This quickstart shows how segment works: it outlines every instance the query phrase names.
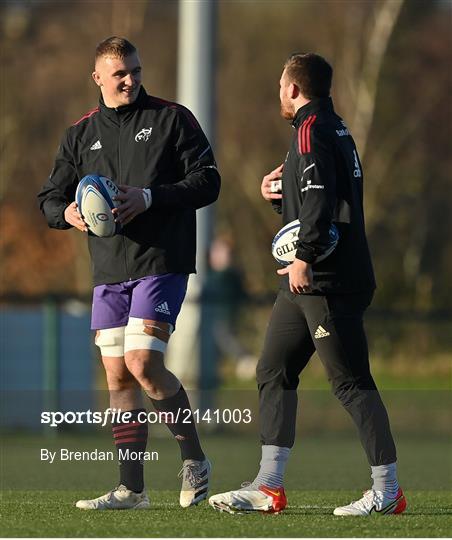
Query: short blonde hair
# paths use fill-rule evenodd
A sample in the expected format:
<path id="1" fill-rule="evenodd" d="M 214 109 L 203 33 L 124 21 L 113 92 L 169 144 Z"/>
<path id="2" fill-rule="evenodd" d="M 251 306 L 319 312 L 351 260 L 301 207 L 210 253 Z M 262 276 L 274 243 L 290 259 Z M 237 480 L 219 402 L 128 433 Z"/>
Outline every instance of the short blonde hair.
<path id="1" fill-rule="evenodd" d="M 121 37 L 113 36 L 104 40 L 97 45 L 95 53 L 95 62 L 101 57 L 107 56 L 122 59 L 132 54 L 137 50 L 135 46 L 126 39 Z"/>

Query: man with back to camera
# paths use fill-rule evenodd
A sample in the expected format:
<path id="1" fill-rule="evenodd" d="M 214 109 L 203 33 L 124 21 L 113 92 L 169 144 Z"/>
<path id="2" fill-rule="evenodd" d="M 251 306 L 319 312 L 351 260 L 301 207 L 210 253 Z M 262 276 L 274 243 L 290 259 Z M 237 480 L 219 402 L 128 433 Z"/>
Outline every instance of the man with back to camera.
<path id="1" fill-rule="evenodd" d="M 288 505 L 283 486 L 283 476 L 294 440 L 299 376 L 315 350 L 325 367 L 334 392 L 355 423 L 372 470 L 373 486 L 361 499 L 333 510 L 335 515 L 369 516 L 372 512 L 394 514 L 404 512 L 406 500 L 398 484 L 396 472 L 396 451 L 386 411 L 370 372 L 367 344 L 362 317 L 373 296 L 375 281 L 365 233 L 363 206 L 363 175 L 355 144 L 344 122 L 334 111 L 330 93 L 333 69 L 321 56 L 309 53 L 292 55 L 286 62 L 280 81 L 281 116 L 292 122 L 295 132 L 285 163 L 264 177 L 261 187 L 262 196 L 282 215 L 284 225 L 299 218 L 301 224 L 298 244 L 294 262 L 278 272 L 283 278 L 267 331 L 262 355 L 257 366 L 257 379 L 259 391 L 262 456 L 259 472 L 254 481 L 241 489 L 211 496 L 208 502 L 217 510 L 230 512 L 241 511 L 279 512 Z M 329 232 L 333 221 L 339 232 L 339 241 L 331 255 L 316 263 L 330 247 Z M 281 180 L 282 194 L 274 193 L 271 185 Z"/>
<path id="2" fill-rule="evenodd" d="M 124 38 L 110 37 L 99 44 L 96 49 L 93 77 L 101 92 L 99 107 L 89 112 L 66 131 L 59 149 L 52 173 L 37 198 L 50 227 L 61 229 L 75 227 L 81 231 L 90 232 L 74 201 L 76 186 L 81 178 L 94 172 L 110 178 L 120 187 L 119 208 L 112 210 L 123 231 L 110 238 L 100 238 L 88 233 L 89 248 L 92 260 L 94 283 L 92 314 L 92 329 L 97 331 L 95 342 L 100 348 L 110 394 L 110 407 L 130 412 L 128 420 L 112 424 L 113 435 L 120 459 L 120 478 L 118 487 L 105 495 L 91 500 L 80 500 L 75 505 L 82 509 L 142 509 L 151 506 L 144 487 L 143 461 L 120 458 L 129 452 L 145 452 L 148 432 L 147 423 L 141 421 L 144 412 L 141 389 L 145 391 L 157 411 L 170 414 L 167 425 L 179 444 L 183 462 L 180 504 L 185 508 L 206 499 L 211 466 L 201 448 L 193 418 L 185 424 L 190 406 L 187 395 L 179 380 L 164 366 L 164 354 L 186 292 L 188 274 L 195 272 L 196 232 L 196 209 L 213 203 L 219 195 L 220 180 L 212 150 L 196 119 L 186 107 L 148 95 L 141 84 L 141 65 L 136 48 Z"/>

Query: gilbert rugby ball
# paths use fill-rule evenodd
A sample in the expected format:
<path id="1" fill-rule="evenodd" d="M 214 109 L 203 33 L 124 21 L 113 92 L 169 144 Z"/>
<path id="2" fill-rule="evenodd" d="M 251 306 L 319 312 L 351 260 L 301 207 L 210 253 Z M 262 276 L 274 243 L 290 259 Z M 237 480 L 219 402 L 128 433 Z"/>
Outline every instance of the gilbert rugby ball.
<path id="1" fill-rule="evenodd" d="M 291 264 L 294 260 L 297 247 L 300 228 L 300 220 L 295 220 L 282 227 L 281 229 L 275 236 L 272 243 L 272 254 L 278 263 L 284 266 Z M 329 231 L 330 239 L 330 243 L 327 250 L 315 260 L 315 263 L 322 261 L 332 253 L 338 242 L 339 238 L 339 234 L 336 226 L 333 223 Z"/>
<path id="2" fill-rule="evenodd" d="M 92 233 L 99 237 L 111 237 L 118 233 L 121 228 L 120 224 L 115 222 L 112 210 L 119 204 L 112 198 L 120 193 L 119 189 L 111 179 L 95 174 L 90 174 L 81 179 L 77 187 L 75 198 L 79 210 Z"/>

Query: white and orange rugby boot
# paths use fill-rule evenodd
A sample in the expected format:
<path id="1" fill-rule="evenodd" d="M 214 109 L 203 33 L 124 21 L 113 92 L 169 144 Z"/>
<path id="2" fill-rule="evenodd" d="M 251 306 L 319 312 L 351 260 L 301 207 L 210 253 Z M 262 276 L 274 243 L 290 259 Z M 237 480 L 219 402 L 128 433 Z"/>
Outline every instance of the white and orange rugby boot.
<path id="1" fill-rule="evenodd" d="M 209 504 L 217 511 L 232 513 L 249 512 L 280 513 L 287 505 L 287 499 L 283 487 L 275 488 L 261 485 L 257 488 L 249 483 L 244 483 L 240 489 L 214 495 L 209 498 Z"/>
<path id="2" fill-rule="evenodd" d="M 368 490 L 364 493 L 362 498 L 345 506 L 335 508 L 334 515 L 339 516 L 369 516 L 374 513 L 379 515 L 400 514 L 404 512 L 407 506 L 406 499 L 400 487 L 395 495 L 391 495 L 381 491 Z"/>

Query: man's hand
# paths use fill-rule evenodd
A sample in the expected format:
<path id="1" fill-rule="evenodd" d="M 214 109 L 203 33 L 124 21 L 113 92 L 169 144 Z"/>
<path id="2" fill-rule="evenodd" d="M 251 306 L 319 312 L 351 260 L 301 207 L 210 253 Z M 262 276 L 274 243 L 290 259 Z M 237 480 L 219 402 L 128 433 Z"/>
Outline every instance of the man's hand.
<path id="1" fill-rule="evenodd" d="M 295 258 L 294 262 L 283 269 L 277 270 L 278 275 L 284 275 L 289 274 L 289 281 L 290 291 L 294 294 L 299 294 L 311 292 L 313 284 L 313 277 L 311 264 L 296 258 Z"/>
<path id="2" fill-rule="evenodd" d="M 123 192 L 113 198 L 116 201 L 120 201 L 121 203 L 118 207 L 112 210 L 113 213 L 117 221 L 123 226 L 127 224 L 139 214 L 145 211 L 146 207 L 143 191 L 141 188 L 124 185 L 118 185 L 119 190 Z"/>
<path id="3" fill-rule="evenodd" d="M 263 197 L 266 201 L 271 201 L 277 199 L 282 199 L 282 193 L 271 193 L 271 182 L 276 180 L 280 180 L 282 176 L 282 171 L 285 164 L 281 164 L 281 165 L 272 171 L 263 178 L 261 185 L 261 193 Z"/>
<path id="4" fill-rule="evenodd" d="M 79 211 L 78 206 L 76 202 L 72 202 L 64 211 L 64 217 L 65 221 L 74 227 L 83 232 L 88 232 L 88 228 Z"/>

